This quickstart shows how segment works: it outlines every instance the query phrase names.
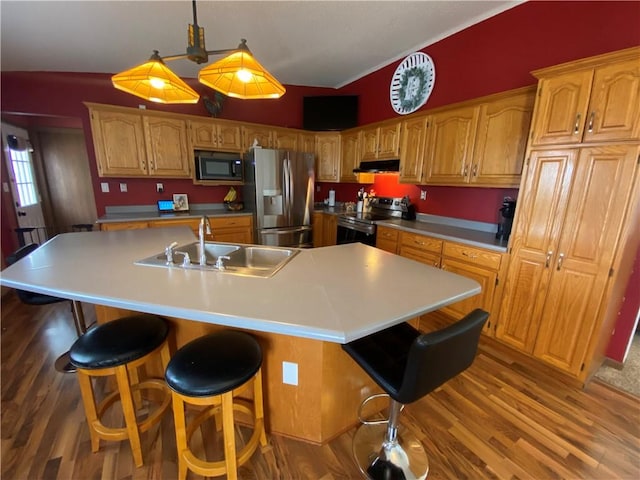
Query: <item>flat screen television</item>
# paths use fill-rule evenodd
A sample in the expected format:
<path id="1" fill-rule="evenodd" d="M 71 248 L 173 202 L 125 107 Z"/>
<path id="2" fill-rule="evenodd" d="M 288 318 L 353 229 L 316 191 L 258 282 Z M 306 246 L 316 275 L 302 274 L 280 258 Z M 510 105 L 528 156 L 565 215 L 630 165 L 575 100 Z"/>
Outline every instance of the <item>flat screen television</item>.
<path id="1" fill-rule="evenodd" d="M 336 96 L 307 96 L 303 97 L 303 127 L 305 130 L 318 131 L 338 131 L 358 126 L 358 95 L 338 95 Z"/>

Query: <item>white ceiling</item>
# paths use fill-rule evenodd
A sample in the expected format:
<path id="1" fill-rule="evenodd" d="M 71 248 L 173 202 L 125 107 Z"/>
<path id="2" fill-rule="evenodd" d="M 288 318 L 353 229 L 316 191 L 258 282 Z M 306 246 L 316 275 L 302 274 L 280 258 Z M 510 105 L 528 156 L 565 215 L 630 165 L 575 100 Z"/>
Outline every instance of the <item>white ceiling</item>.
<path id="1" fill-rule="evenodd" d="M 197 2 L 198 24 L 205 29 L 206 46 L 209 50 L 234 48 L 244 37 L 255 58 L 284 84 L 339 88 L 411 53 L 522 2 L 513 0 L 493 1 L 319 1 L 309 0 L 287 1 L 217 1 L 201 0 Z M 0 0 L 1 31 L 1 71 L 54 71 L 116 73 L 145 61 L 155 48 L 163 56 L 186 53 L 188 23 L 193 23 L 191 1 L 136 1 L 122 0 L 100 1 L 60 1 Z M 174 60 L 168 65 L 181 77 L 197 77 L 198 65 L 187 60 Z"/>

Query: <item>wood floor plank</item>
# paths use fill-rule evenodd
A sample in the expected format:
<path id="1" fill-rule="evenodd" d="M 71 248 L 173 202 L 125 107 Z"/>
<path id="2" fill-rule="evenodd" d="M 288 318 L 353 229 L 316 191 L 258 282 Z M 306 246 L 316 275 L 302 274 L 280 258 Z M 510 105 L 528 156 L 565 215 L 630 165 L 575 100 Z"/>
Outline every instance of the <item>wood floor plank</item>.
<path id="1" fill-rule="evenodd" d="M 430 458 L 430 479 L 640 479 L 640 399 L 595 381 L 581 389 L 561 375 L 494 341 L 483 339 L 475 363 L 465 372 L 424 398 L 406 407 L 401 416 L 402 424 L 420 439 Z M 128 442 L 101 442 L 99 452 L 93 454 L 75 375 L 57 373 L 53 367 L 55 359 L 76 339 L 68 302 L 39 307 L 25 306 L 11 293 L 2 298 L 1 357 L 0 478 L 12 480 L 171 480 L 177 477 L 177 458 L 172 414 L 165 416 L 161 423 L 142 435 L 143 467 L 135 468 Z M 322 447 L 270 434 L 268 446 L 258 450 L 247 463 L 239 468 L 239 479 L 344 480 L 361 478 L 352 458 L 352 440 L 355 429 L 351 429 Z M 208 456 L 215 454 L 218 445 L 212 432 L 204 431 L 200 437 Z M 110 424 L 119 424 L 122 420 L 117 403 L 107 414 Z M 96 391 L 106 391 L 112 384 L 103 378 L 96 383 Z M 84 305 L 87 322 L 93 322 L 91 307 Z M 189 480 L 200 478 L 190 473 Z"/>

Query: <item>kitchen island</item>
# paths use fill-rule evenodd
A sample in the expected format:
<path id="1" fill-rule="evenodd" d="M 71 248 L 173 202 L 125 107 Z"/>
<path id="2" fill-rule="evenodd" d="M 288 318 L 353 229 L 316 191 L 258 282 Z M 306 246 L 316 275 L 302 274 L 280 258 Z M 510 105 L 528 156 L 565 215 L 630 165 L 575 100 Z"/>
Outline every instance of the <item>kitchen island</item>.
<path id="1" fill-rule="evenodd" d="M 2 285 L 95 304 L 100 322 L 107 321 L 130 311 L 152 313 L 169 318 L 173 326 L 173 349 L 216 328 L 236 328 L 248 330 L 258 338 L 264 350 L 265 397 L 269 431 L 322 444 L 354 425 L 358 403 L 374 389 L 372 382 L 342 350 L 340 345 L 479 293 L 480 287 L 475 281 L 361 244 L 352 244 L 303 250 L 271 278 L 242 277 L 226 272 L 191 270 L 135 265 L 138 260 L 163 251 L 174 240 L 181 246 L 196 240 L 188 227 L 139 230 L 70 233 L 59 235 L 22 260 L 4 270 L 0 281 Z M 297 386 L 283 382 L 283 361 L 295 365 Z"/>

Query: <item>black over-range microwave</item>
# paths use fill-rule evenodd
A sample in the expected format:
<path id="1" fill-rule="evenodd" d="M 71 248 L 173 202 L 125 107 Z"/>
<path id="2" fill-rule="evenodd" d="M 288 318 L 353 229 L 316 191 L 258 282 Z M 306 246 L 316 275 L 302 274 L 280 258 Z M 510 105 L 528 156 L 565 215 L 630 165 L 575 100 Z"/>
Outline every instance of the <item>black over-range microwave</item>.
<path id="1" fill-rule="evenodd" d="M 196 176 L 198 180 L 235 181 L 243 181 L 243 171 L 242 158 L 240 153 L 234 153 L 213 151 L 195 150 L 195 157 Z"/>

